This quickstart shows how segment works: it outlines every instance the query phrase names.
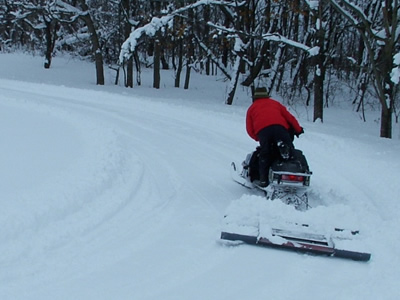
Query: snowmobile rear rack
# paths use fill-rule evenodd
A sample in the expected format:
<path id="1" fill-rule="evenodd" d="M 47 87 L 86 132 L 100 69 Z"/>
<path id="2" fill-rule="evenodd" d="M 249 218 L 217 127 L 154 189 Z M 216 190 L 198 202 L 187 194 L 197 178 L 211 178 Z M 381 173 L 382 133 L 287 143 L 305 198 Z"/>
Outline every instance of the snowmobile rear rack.
<path id="1" fill-rule="evenodd" d="M 323 235 L 313 234 L 307 234 L 303 236 L 295 235 L 291 235 L 290 231 L 274 229 L 270 238 L 247 235 L 234 233 L 224 232 L 221 233 L 221 239 L 232 241 L 241 241 L 248 244 L 264 246 L 301 252 L 306 253 L 310 253 L 319 255 L 323 255 L 366 262 L 370 260 L 371 255 L 370 253 L 360 252 L 348 250 L 336 249 L 334 243 Z"/>

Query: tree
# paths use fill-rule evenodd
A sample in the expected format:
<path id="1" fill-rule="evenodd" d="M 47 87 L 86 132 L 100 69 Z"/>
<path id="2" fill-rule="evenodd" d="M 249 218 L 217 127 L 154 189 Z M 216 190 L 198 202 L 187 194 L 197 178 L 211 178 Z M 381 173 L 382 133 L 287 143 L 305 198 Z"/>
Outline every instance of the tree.
<path id="1" fill-rule="evenodd" d="M 6 16 L 7 23 L 6 27 L 10 28 L 15 27 L 12 31 L 16 32 L 15 28 L 19 28 L 20 33 L 22 38 L 20 40 L 22 44 L 29 43 L 33 48 L 40 47 L 42 43 L 42 40 L 45 40 L 45 45 L 44 49 L 45 61 L 44 66 L 46 69 L 50 68 L 53 53 L 57 36 L 58 22 L 49 13 L 48 6 L 41 1 L 14 1 L 11 3 L 5 3 L 5 12 L 8 11 L 8 15 Z M 8 32 L 8 36 L 12 39 L 13 33 Z"/>
<path id="2" fill-rule="evenodd" d="M 161 55 L 161 31 L 171 27 L 173 27 L 174 20 L 176 17 L 186 13 L 190 10 L 196 7 L 205 4 L 201 1 L 176 9 L 169 13 L 161 16 L 160 14 L 161 10 L 160 3 L 154 0 L 158 16 L 152 17 L 150 22 L 139 27 L 132 31 L 128 39 L 126 39 L 121 48 L 121 51 L 119 59 L 120 63 L 122 64 L 131 57 L 136 50 L 141 37 L 144 36 L 155 38 L 154 47 L 154 67 L 155 67 L 153 79 L 153 87 L 159 88 L 160 75 L 159 71 Z M 186 85 L 188 85 L 188 73 L 187 73 Z M 188 65 L 189 71 L 190 71 L 190 65 Z"/>
<path id="3" fill-rule="evenodd" d="M 392 122 L 395 99 L 395 93 L 398 83 L 394 82 L 390 75 L 395 67 L 394 62 L 394 57 L 399 49 L 400 21 L 399 23 L 400 4 L 399 0 L 372 0 L 367 2 L 359 0 L 329 0 L 336 10 L 345 17 L 362 38 L 366 49 L 368 61 L 367 72 L 371 73 L 372 82 L 376 95 L 380 102 L 381 106 L 381 122 L 380 137 L 392 138 Z"/>
<path id="4" fill-rule="evenodd" d="M 82 10 L 78 14 L 80 18 L 84 21 L 88 29 L 90 35 L 90 39 L 92 44 L 92 52 L 95 58 L 96 74 L 96 84 L 100 85 L 104 85 L 104 76 L 103 57 L 98 34 L 96 30 L 96 26 L 90 12 L 89 6 L 87 5 L 86 0 L 78 0 Z"/>
<path id="5" fill-rule="evenodd" d="M 124 24 L 123 29 L 123 33 L 124 39 L 128 39 L 131 29 L 131 25 L 129 20 L 130 18 L 130 13 L 131 9 L 130 2 L 129 0 L 122 0 L 121 7 L 123 15 L 123 22 Z M 127 64 L 127 74 L 125 82 L 125 86 L 128 87 L 133 87 L 133 56 L 126 62 Z"/>
<path id="6" fill-rule="evenodd" d="M 323 113 L 324 91 L 324 83 L 326 71 L 326 57 L 325 59 L 326 51 L 325 45 L 326 37 L 326 32 L 324 24 L 323 24 L 325 20 L 324 15 L 324 6 L 322 1 L 318 1 L 318 6 L 313 9 L 315 20 L 315 39 L 314 37 L 315 46 L 319 49 L 318 53 L 314 58 L 315 65 L 314 78 L 314 114 L 313 121 L 319 120 L 323 123 Z"/>
<path id="7" fill-rule="evenodd" d="M 0 1 L 0 52 L 4 49 L 6 45 L 11 44 L 12 42 L 11 35 L 12 37 L 11 31 L 12 25 L 11 18 L 12 20 L 11 13 L 11 9 L 9 4 L 8 1 Z"/>
<path id="8" fill-rule="evenodd" d="M 64 36 L 59 36 L 60 24 L 66 27 L 70 27 L 72 32 L 79 28 L 71 26 L 82 20 L 86 26 L 87 32 L 86 36 L 88 36 L 91 42 L 92 48 L 90 52 L 93 54 L 96 66 L 96 74 L 97 84 L 102 85 L 104 84 L 103 58 L 100 38 L 97 30 L 96 17 L 91 15 L 96 10 L 91 10 L 85 0 L 69 1 L 50 1 L 32 0 L 30 1 L 24 0 L 22 1 L 13 1 L 9 5 L 10 13 L 13 17 L 12 21 L 15 26 L 26 28 L 25 30 L 19 30 L 19 34 L 31 43 L 34 49 L 44 49 L 45 61 L 44 68 L 50 68 L 54 49 L 57 43 L 57 39 L 68 39 Z M 75 40 L 82 38 L 85 34 L 75 34 Z M 44 39 L 45 47 L 41 46 Z M 97 5 L 102 5 L 102 3 L 94 3 Z M 20 40 L 24 43 L 24 38 Z"/>
<path id="9" fill-rule="evenodd" d="M 113 64 L 118 60 L 122 64 L 125 77 L 125 86 L 133 87 L 133 64 L 136 64 L 136 81 L 140 84 L 140 65 L 154 68 L 153 84 L 155 88 L 160 88 L 161 74 L 160 69 L 172 65 L 175 71 L 175 87 L 180 87 L 182 70 L 187 69 L 183 88 L 188 89 L 192 72 L 204 72 L 208 75 L 222 74 L 228 82 L 225 104 L 232 105 L 238 85 L 251 88 L 260 85 L 267 87 L 270 93 L 279 93 L 289 105 L 303 101 L 305 105 L 310 105 L 313 99 L 314 119 L 323 121 L 324 111 L 334 97 L 335 79 L 356 93 L 349 100 L 359 110 L 363 110 L 373 94 L 381 108 L 381 137 L 391 137 L 393 115 L 398 118 L 400 69 L 399 20 L 399 0 L 284 0 L 280 1 L 260 0 L 237 1 L 233 0 L 114 0 L 110 1 L 100 0 L 16 0 L 12 1 L 0 0 L 0 47 L 17 47 L 31 51 L 41 51 L 45 57 L 45 67 L 50 67 L 54 51 L 67 51 L 83 58 L 92 58 L 96 63 L 97 84 L 104 84 L 103 63 Z"/>
<path id="10" fill-rule="evenodd" d="M 276 16 L 280 16 L 284 13 L 279 3 L 270 8 L 270 1 L 251 1 L 248 6 L 245 2 L 233 3 L 229 6 L 221 6 L 221 10 L 227 15 L 232 22 L 228 23 L 229 27 L 225 24 L 216 24 L 209 22 L 209 25 L 224 33 L 228 39 L 232 41 L 231 53 L 233 63 L 229 78 L 231 82 L 228 89 L 228 96 L 226 103 L 231 105 L 236 86 L 236 81 L 242 69 L 241 62 L 243 61 L 250 72 L 245 74 L 246 78 L 240 84 L 247 86 L 254 85 L 256 80 L 260 82 L 267 81 L 266 85 L 272 90 L 275 83 L 275 79 L 284 62 L 284 52 L 286 48 L 297 49 L 301 50 L 312 56 L 318 53 L 318 47 L 313 48 L 284 35 L 285 32 L 278 27 L 279 22 Z M 235 9 L 232 13 L 230 8 Z M 252 20 L 256 23 L 251 24 Z M 252 17 L 255 13 L 256 17 Z"/>

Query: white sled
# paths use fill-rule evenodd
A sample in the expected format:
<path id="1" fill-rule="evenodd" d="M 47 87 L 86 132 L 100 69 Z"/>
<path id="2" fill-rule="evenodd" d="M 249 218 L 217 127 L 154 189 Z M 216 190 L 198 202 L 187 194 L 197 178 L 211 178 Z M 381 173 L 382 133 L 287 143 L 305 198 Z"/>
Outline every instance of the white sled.
<path id="1" fill-rule="evenodd" d="M 253 196 L 247 196 L 233 202 L 228 209 L 227 213 L 224 217 L 222 226 L 221 239 L 231 241 L 241 241 L 248 244 L 263 246 L 328 256 L 344 258 L 360 261 L 369 261 L 371 254 L 363 250 L 364 246 L 362 240 L 362 236 L 358 230 L 352 230 L 337 228 L 328 224 L 306 224 L 302 218 L 306 212 L 298 211 L 291 207 L 280 202 L 264 201 L 261 197 Z M 296 221 L 290 222 L 284 219 L 286 215 Z"/>

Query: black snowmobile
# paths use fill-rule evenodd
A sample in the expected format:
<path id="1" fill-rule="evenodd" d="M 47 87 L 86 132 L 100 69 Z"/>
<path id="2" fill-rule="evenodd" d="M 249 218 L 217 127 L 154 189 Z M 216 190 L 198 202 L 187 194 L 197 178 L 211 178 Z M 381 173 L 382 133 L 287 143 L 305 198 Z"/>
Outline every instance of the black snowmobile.
<path id="1" fill-rule="evenodd" d="M 246 158 L 242 163 L 242 170 L 238 171 L 234 162 L 232 162 L 232 176 L 235 181 L 249 188 L 258 188 L 264 191 L 267 198 L 272 200 L 276 199 L 280 199 L 287 204 L 293 205 L 300 210 L 305 210 L 309 208 L 307 191 L 310 184 L 310 178 L 312 173 L 309 168 L 307 161 L 301 150 L 297 149 L 293 149 L 289 151 L 288 146 L 283 144 L 281 141 L 275 145 L 271 145 L 274 158 L 269 171 L 269 184 L 266 188 L 259 186 L 259 156 L 260 150 L 259 146 L 254 152 L 248 154 Z"/>
<path id="2" fill-rule="evenodd" d="M 359 236 L 359 231 L 333 227 L 329 232 L 320 231 L 318 227 L 293 222 L 280 220 L 279 224 L 274 224 L 275 216 L 280 212 L 265 211 L 256 212 L 255 216 L 224 215 L 224 227 L 221 233 L 221 239 L 229 241 L 241 241 L 245 243 L 270 247 L 351 259 L 359 261 L 368 261 L 372 255 L 355 247 L 350 247 L 348 241 Z M 246 158 L 242 163 L 242 169 L 237 171 L 236 164 L 232 161 L 232 176 L 235 181 L 244 186 L 251 189 L 256 188 L 262 190 L 268 200 L 280 199 L 286 204 L 294 206 L 299 212 L 309 209 L 307 192 L 310 185 L 311 173 L 306 159 L 301 150 L 294 149 L 290 152 L 285 144 L 277 143 L 274 150 L 274 159 L 269 171 L 269 184 L 266 188 L 259 186 L 259 177 L 258 162 L 260 149 L 258 148 L 253 152 L 248 154 Z M 233 209 L 240 214 L 240 209 Z"/>

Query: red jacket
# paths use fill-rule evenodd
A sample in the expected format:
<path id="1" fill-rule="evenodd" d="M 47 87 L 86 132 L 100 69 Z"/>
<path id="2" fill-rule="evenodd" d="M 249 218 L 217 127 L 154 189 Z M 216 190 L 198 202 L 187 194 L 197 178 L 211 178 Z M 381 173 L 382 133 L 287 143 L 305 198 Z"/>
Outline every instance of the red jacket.
<path id="1" fill-rule="evenodd" d="M 286 108 L 286 107 L 277 101 L 270 98 L 261 98 L 255 100 L 249 108 L 247 112 L 246 119 L 246 130 L 250 137 L 257 141 L 258 141 L 257 133 L 262 129 L 271 125 L 281 125 L 288 129 L 292 128 L 296 134 L 300 134 L 302 130 L 301 126 L 297 120 Z"/>

